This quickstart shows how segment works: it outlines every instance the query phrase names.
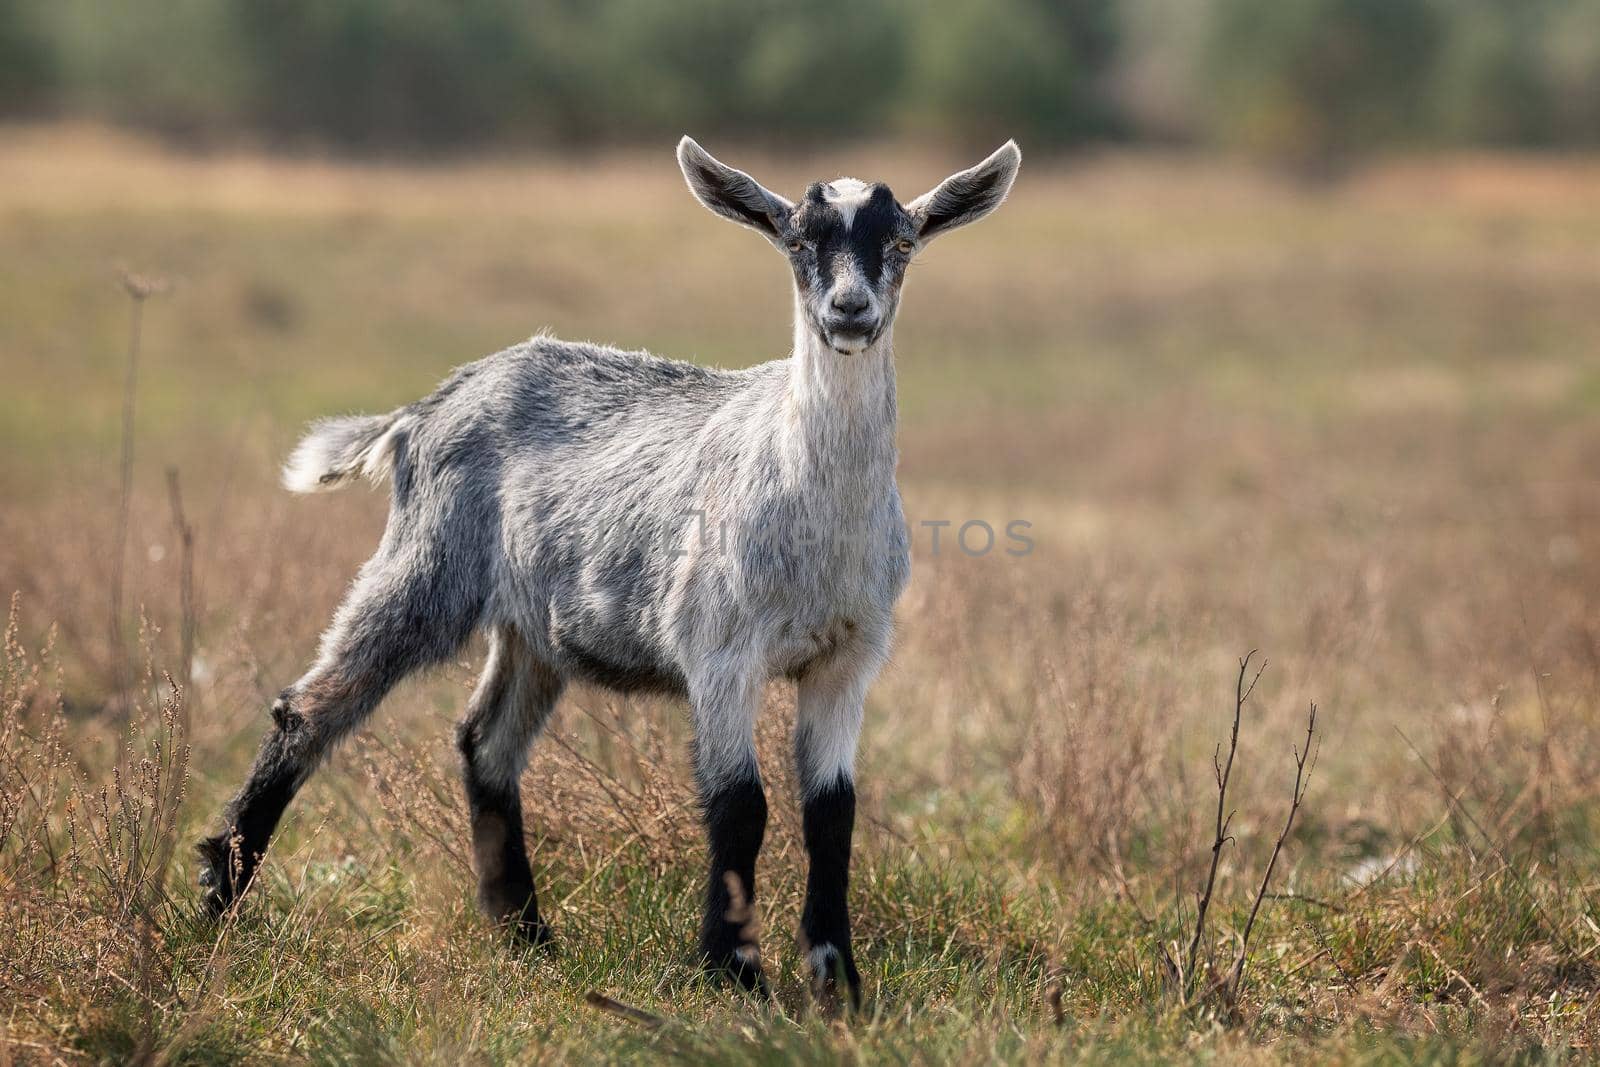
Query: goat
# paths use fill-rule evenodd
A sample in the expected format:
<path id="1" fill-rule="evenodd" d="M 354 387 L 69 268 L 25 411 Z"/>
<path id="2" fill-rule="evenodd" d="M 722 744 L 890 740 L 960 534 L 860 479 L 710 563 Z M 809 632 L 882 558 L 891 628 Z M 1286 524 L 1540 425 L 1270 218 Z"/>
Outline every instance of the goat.
<path id="1" fill-rule="evenodd" d="M 896 405 L 891 333 L 908 262 L 930 239 L 992 212 L 1007 195 L 1021 162 L 1015 141 L 902 207 L 886 186 L 845 179 L 811 185 L 796 205 L 683 138 L 676 156 L 693 195 L 710 211 L 756 230 L 788 258 L 795 280 L 794 343 L 791 357 L 731 372 L 542 335 L 455 371 L 432 395 L 387 414 L 318 421 L 286 462 L 283 483 L 297 493 L 333 488 L 359 475 L 392 481 L 392 505 L 379 549 L 362 568 L 322 638 L 317 661 L 273 703 L 271 723 L 245 784 L 225 809 L 221 831 L 197 844 L 206 910 L 222 915 L 249 884 L 284 809 L 333 746 L 358 726 L 401 678 L 454 655 L 477 630 L 487 633 L 488 659 L 458 730 L 481 909 L 533 944 L 546 940 L 525 846 L 519 783 L 530 749 L 569 680 L 688 698 L 694 719 L 694 769 L 711 854 L 698 947 L 703 964 L 758 992 L 766 991 L 755 944 L 730 914 L 730 884 L 750 900 L 768 812 L 753 737 L 764 683 L 780 676 L 798 683 L 795 757 L 803 792 L 803 836 L 810 863 L 801 927 L 813 983 L 859 1002 L 860 982 L 850 943 L 847 885 L 855 807 L 854 762 L 866 690 L 889 653 L 893 607 L 909 575 L 909 543 L 896 482 Z"/>

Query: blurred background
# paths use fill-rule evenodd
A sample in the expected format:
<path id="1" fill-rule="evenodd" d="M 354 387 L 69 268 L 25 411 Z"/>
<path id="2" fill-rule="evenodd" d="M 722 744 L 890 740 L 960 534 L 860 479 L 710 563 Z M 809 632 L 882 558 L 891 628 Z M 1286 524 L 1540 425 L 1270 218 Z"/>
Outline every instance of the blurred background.
<path id="1" fill-rule="evenodd" d="M 1309 701 L 1323 706 L 1318 776 L 1279 877 L 1339 909 L 1284 907 L 1266 973 L 1289 1021 L 1311 1008 L 1354 1020 L 1392 994 L 1396 1012 L 1479 1011 L 1459 987 L 1541 1032 L 1600 1040 L 1592 982 L 1600 813 L 1600 4 L 1590 0 L 817 0 L 166 0 L 7 0 L 0 21 L 0 594 L 19 593 L 16 648 L 51 646 L 72 765 L 102 781 L 131 711 L 185 680 L 196 763 L 179 823 L 197 833 L 246 767 L 272 696 L 301 671 L 348 579 L 377 542 L 387 504 L 383 490 L 294 499 L 276 488 L 276 468 L 310 417 L 394 408 L 427 392 L 452 368 L 544 330 L 730 367 L 784 357 L 790 340 L 788 273 L 761 239 L 705 214 L 686 192 L 671 152 L 683 132 L 787 195 L 842 173 L 887 181 L 904 202 L 1015 136 L 1025 159 L 1013 197 L 991 219 L 934 243 L 912 267 L 897 330 L 903 488 L 916 556 L 894 660 L 872 693 L 862 755 L 861 935 L 902 1004 L 956 1005 L 963 1019 L 1036 1010 L 1042 955 L 1005 956 L 1014 985 L 982 987 L 992 946 L 932 903 L 955 882 L 1046 905 L 996 908 L 995 943 L 1046 945 L 1088 977 L 1067 992 L 1069 1010 L 1089 1016 L 1150 1002 L 1153 978 L 1092 924 L 1144 937 L 1124 899 L 1170 916 L 1164 892 L 1194 884 L 1209 841 L 1210 757 L 1231 713 L 1238 656 L 1258 646 L 1270 660 L 1242 741 L 1235 859 L 1251 870 L 1272 842 Z M 648 977 L 683 963 L 675 932 L 696 891 L 682 714 L 582 691 L 533 765 L 542 874 L 572 891 L 556 924 L 579 934 L 627 922 L 640 1002 L 660 1000 Z M 462 826 L 447 735 L 476 669 L 472 655 L 393 696 L 370 734 L 316 781 L 287 831 L 289 856 L 358 856 L 368 882 L 273 883 L 278 908 L 364 909 L 411 925 L 420 968 L 446 987 L 463 971 L 426 955 L 472 914 L 452 842 Z M 564 791 L 591 780 L 662 809 L 623 893 L 660 920 L 613 914 L 592 857 L 638 847 L 631 815 Z M 403 762 L 441 818 L 438 839 L 352 814 Z M 1032 555 L 934 553 L 925 521 L 1031 522 Z M 338 990 L 380 1019 L 416 1017 L 408 987 Z M 84 1019 L 125 994 L 109 979 L 37 1018 Z M 768 928 L 787 931 L 799 901 L 777 875 Z M 381 938 L 343 946 L 353 968 L 380 967 Z M 769 764 L 781 768 L 786 695 L 775 693 Z M 281 1006 L 236 1012 L 271 1043 Z M 566 1007 L 514 1002 L 504 1019 L 565 1018 Z M 967 964 L 923 966 L 942 945 L 967 946 Z M 660 755 L 654 771 L 618 751 Z"/>
<path id="2" fill-rule="evenodd" d="M 664 140 L 685 128 L 790 149 L 849 138 L 988 139 L 1004 128 L 1038 151 L 1101 143 L 1237 147 L 1312 168 L 1382 148 L 1584 148 L 1600 140 L 1600 7 L 1581 0 L 1009 0 L 980 5 L 951 0 L 890 0 L 881 3 L 700 0 L 668 5 L 642 0 L 461 0 L 443 5 L 417 0 L 180 0 L 158 5 L 98 3 L 94 0 L 12 0 L 0 14 L 0 113 L 13 117 L 87 116 L 165 135 L 188 147 L 248 142 L 279 148 L 391 153 L 493 148 L 567 148 Z"/>

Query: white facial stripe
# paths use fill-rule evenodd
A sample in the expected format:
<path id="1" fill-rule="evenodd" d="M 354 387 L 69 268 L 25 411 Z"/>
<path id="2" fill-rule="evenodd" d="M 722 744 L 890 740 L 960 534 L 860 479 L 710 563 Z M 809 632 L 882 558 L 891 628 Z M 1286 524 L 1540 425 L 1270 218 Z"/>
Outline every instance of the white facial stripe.
<path id="1" fill-rule="evenodd" d="M 840 178 L 823 187 L 824 200 L 838 211 L 847 233 L 851 227 L 856 213 L 870 199 L 871 187 L 867 184 L 854 178 Z"/>

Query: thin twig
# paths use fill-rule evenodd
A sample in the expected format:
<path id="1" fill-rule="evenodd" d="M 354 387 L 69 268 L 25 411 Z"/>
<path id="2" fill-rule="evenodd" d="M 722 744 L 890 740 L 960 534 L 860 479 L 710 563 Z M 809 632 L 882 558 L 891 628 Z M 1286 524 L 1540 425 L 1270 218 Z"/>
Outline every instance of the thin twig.
<path id="1" fill-rule="evenodd" d="M 1427 941 L 1419 940 L 1414 943 L 1428 951 L 1443 970 L 1455 981 L 1461 985 L 1478 1005 L 1486 1012 L 1492 1012 L 1492 1007 L 1482 994 L 1478 990 L 1460 971 L 1447 962 L 1435 947 Z"/>
<path id="2" fill-rule="evenodd" d="M 181 494 L 178 468 L 169 466 L 166 473 L 170 508 L 180 549 L 181 681 L 184 692 L 190 694 L 197 629 L 197 618 L 194 579 L 194 529 L 185 516 Z"/>
<path id="3" fill-rule="evenodd" d="M 131 720 L 132 700 L 128 693 L 129 671 L 122 633 L 124 580 L 126 549 L 130 523 L 132 486 L 134 465 L 134 430 L 139 356 L 141 345 L 143 305 L 149 297 L 165 291 L 168 284 L 163 278 L 140 275 L 124 270 L 120 274 L 120 283 L 132 302 L 123 395 L 120 460 L 120 487 L 111 566 L 109 625 L 108 629 L 111 677 L 114 698 L 125 704 Z"/>
<path id="4" fill-rule="evenodd" d="M 1321 947 L 1317 951 L 1289 969 L 1284 975 L 1285 978 L 1293 976 L 1323 957 L 1332 956 L 1329 947 Z"/>
<path id="5" fill-rule="evenodd" d="M 1045 992 L 1045 1001 L 1051 1012 L 1052 1021 L 1057 1028 L 1062 1028 L 1067 1024 L 1068 1020 L 1063 1001 L 1064 993 L 1062 978 L 1058 970 L 1048 983 Z"/>
<path id="6" fill-rule="evenodd" d="M 1198 973 L 1199 951 L 1214 890 L 1222 849 L 1231 837 L 1228 831 L 1233 815 L 1226 807 L 1228 787 L 1236 755 L 1243 709 L 1267 665 L 1265 659 L 1246 686 L 1249 665 L 1257 650 L 1252 649 L 1240 660 L 1236 688 L 1236 697 L 1227 763 L 1221 761 L 1219 744 L 1213 758 L 1213 762 L 1218 792 L 1211 860 L 1203 891 L 1198 895 L 1196 920 L 1191 938 L 1181 963 L 1185 984 L 1192 985 Z"/>
<path id="7" fill-rule="evenodd" d="M 127 696 L 128 672 L 122 631 L 123 617 L 123 594 L 126 548 L 130 518 L 134 454 L 134 424 L 138 361 L 142 320 L 143 298 L 133 297 L 123 394 L 120 462 L 120 488 L 111 564 L 110 596 L 108 630 L 111 677 L 115 699 L 122 702 Z"/>
<path id="8" fill-rule="evenodd" d="M 1283 828 L 1274 845 L 1240 939 L 1238 951 L 1224 988 L 1225 997 L 1230 1004 L 1236 1003 L 1248 955 L 1250 937 L 1282 848 L 1292 831 L 1295 819 L 1309 785 L 1310 773 L 1315 764 L 1314 751 L 1317 708 L 1312 702 L 1309 713 L 1306 740 L 1304 746 L 1295 750 L 1296 773 L 1289 809 Z"/>
<path id="9" fill-rule="evenodd" d="M 599 1010 L 652 1030 L 657 1030 L 667 1025 L 667 1019 L 613 999 L 595 990 L 590 990 L 585 996 L 585 1003 Z"/>
<path id="10" fill-rule="evenodd" d="M 1336 914 L 1344 914 L 1349 910 L 1346 905 L 1303 894 L 1270 892 L 1265 895 L 1266 900 L 1278 900 L 1295 902 L 1307 904 L 1334 912 Z"/>

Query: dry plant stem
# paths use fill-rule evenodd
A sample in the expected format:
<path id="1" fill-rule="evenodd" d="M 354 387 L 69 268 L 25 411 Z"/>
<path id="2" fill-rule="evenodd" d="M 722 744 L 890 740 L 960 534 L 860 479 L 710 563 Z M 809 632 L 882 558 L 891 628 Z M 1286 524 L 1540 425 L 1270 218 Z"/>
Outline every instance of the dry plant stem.
<path id="1" fill-rule="evenodd" d="M 1224 996 L 1230 1004 L 1236 1002 L 1248 955 L 1250 937 L 1263 901 L 1266 896 L 1275 867 L 1284 845 L 1292 831 L 1296 816 L 1305 796 L 1309 783 L 1310 773 L 1315 764 L 1313 754 L 1317 709 L 1313 702 L 1309 713 L 1306 739 L 1303 747 L 1295 748 L 1296 775 L 1291 795 L 1291 802 L 1283 828 L 1275 842 L 1240 938 L 1239 947 L 1224 989 Z"/>
<path id="2" fill-rule="evenodd" d="M 1230 838 L 1228 831 L 1233 815 L 1226 807 L 1228 786 L 1237 751 L 1243 707 L 1250 697 L 1266 666 L 1264 659 L 1247 685 L 1248 668 L 1257 650 L 1252 649 L 1240 660 L 1236 686 L 1236 696 L 1228 756 L 1225 763 L 1221 761 L 1219 744 L 1213 758 L 1218 795 L 1215 819 L 1215 832 L 1211 852 L 1211 860 L 1204 888 L 1198 897 L 1194 929 L 1187 949 L 1180 963 L 1180 977 L 1187 992 L 1197 979 L 1199 964 L 1198 956 L 1215 887 L 1222 849 Z"/>
<path id="3" fill-rule="evenodd" d="M 1550 705 L 1544 682 L 1544 674 L 1539 667 L 1534 648 L 1528 635 L 1530 631 L 1525 602 L 1518 602 L 1525 654 L 1540 713 L 1539 772 L 1535 781 L 1528 783 L 1535 794 L 1536 806 L 1534 819 L 1538 821 L 1545 838 L 1546 853 L 1559 883 L 1561 872 L 1560 843 L 1556 828 L 1554 814 L 1556 803 L 1550 791 L 1556 779 L 1551 746 L 1551 722 Z"/>
<path id="4" fill-rule="evenodd" d="M 138 365 L 145 294 L 130 283 L 125 275 L 124 285 L 131 298 L 131 314 L 122 408 L 119 499 L 112 554 L 108 630 L 110 666 L 114 697 L 119 700 L 127 701 L 128 672 L 122 636 L 123 595 L 126 547 L 130 517 L 134 454 L 134 422 Z"/>
<path id="5" fill-rule="evenodd" d="M 616 1000 L 592 989 L 585 995 L 585 1003 L 599 1010 L 637 1024 L 651 1030 L 656 1030 L 664 1027 L 669 1020 Z"/>
<path id="6" fill-rule="evenodd" d="M 167 290 L 167 280 L 157 277 L 140 275 L 123 270 L 119 281 L 131 300 L 130 323 L 122 408 L 119 499 L 111 564 L 112 568 L 109 598 L 109 661 L 114 698 L 124 703 L 130 720 L 132 715 L 127 656 L 122 637 L 123 602 L 127 539 L 129 533 L 134 462 L 134 431 L 139 357 L 141 348 L 143 307 L 147 298 Z"/>
<path id="7" fill-rule="evenodd" d="M 1050 1010 L 1053 1023 L 1058 1029 L 1067 1025 L 1068 1019 L 1063 1002 L 1064 992 L 1059 972 L 1049 983 L 1045 992 L 1045 999 Z"/>
<path id="8" fill-rule="evenodd" d="M 1540 899 L 1529 884 L 1527 870 L 1513 864 L 1501 842 L 1491 834 L 1447 785 L 1438 771 L 1403 730 L 1396 724 L 1395 731 L 1434 780 L 1445 799 L 1450 812 L 1459 812 L 1463 819 L 1484 841 L 1498 862 L 1516 881 L 1549 929 L 1564 953 L 1572 953 L 1573 947 L 1560 925 L 1552 921 Z"/>
<path id="9" fill-rule="evenodd" d="M 178 469 L 170 466 L 167 470 L 168 495 L 175 530 L 180 546 L 180 584 L 181 638 L 180 681 L 185 693 L 189 693 L 192 677 L 193 661 L 197 630 L 197 615 L 194 576 L 194 529 L 185 516 L 181 494 Z"/>

